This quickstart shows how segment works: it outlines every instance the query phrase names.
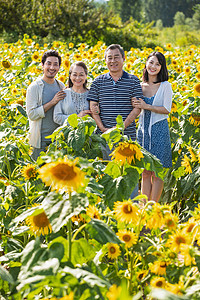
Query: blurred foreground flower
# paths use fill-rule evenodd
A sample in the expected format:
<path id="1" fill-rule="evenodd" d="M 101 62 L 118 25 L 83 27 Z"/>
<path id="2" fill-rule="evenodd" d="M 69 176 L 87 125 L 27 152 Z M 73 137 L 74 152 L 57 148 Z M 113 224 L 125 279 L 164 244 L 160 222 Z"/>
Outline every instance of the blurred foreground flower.
<path id="1" fill-rule="evenodd" d="M 85 173 L 82 171 L 76 166 L 78 159 L 71 161 L 66 156 L 62 159 L 58 159 L 58 161 L 54 162 L 48 163 L 40 168 L 39 171 L 40 177 L 47 186 L 51 186 L 52 190 L 56 190 L 58 191 L 61 189 L 71 192 L 72 191 L 77 191 L 79 187 L 83 187 L 85 184 Z"/>
<path id="2" fill-rule="evenodd" d="M 143 155 L 139 147 L 135 143 L 125 142 L 121 142 L 114 150 L 114 151 L 109 155 L 113 157 L 110 159 L 114 159 L 117 161 L 121 162 L 121 164 L 123 164 L 127 161 L 130 165 L 132 162 L 135 163 L 135 159 L 140 160 L 143 158 Z"/>
<path id="3" fill-rule="evenodd" d="M 33 231 L 36 235 L 40 236 L 41 234 L 44 235 L 45 235 L 52 232 L 52 228 L 50 223 L 44 211 L 36 215 L 27 217 L 26 220 L 27 225 L 30 226 L 30 230 Z"/>

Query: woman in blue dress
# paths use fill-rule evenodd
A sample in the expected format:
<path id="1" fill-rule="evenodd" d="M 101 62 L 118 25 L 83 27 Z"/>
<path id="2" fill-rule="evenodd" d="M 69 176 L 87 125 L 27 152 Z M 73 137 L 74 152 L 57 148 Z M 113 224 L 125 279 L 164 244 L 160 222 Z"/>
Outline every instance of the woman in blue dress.
<path id="1" fill-rule="evenodd" d="M 142 89 L 145 100 L 133 98 L 132 103 L 133 106 L 142 110 L 140 115 L 138 133 L 138 141 L 140 145 L 160 159 L 161 162 L 164 168 L 168 168 L 172 166 L 171 142 L 167 118 L 171 110 L 172 100 L 172 90 L 171 85 L 168 81 L 168 74 L 165 57 L 161 52 L 153 52 L 148 56 L 145 67 L 143 71 L 142 84 Z M 160 198 L 163 188 L 164 182 L 159 178 L 155 176 L 154 172 L 150 171 L 144 170 L 142 174 L 141 193 L 147 195 L 148 199 L 157 202 Z"/>

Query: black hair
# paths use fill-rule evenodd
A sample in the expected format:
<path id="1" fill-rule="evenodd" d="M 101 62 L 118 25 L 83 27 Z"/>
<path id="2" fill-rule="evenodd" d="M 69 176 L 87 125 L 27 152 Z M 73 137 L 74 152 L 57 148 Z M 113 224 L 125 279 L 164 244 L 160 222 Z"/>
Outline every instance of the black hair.
<path id="1" fill-rule="evenodd" d="M 153 83 L 156 83 L 162 82 L 164 81 L 168 81 L 169 76 L 168 75 L 168 71 L 167 69 L 165 56 L 160 52 L 152 52 L 148 57 L 146 62 L 152 57 L 154 56 L 157 57 L 158 61 L 161 66 L 160 72 L 158 73 L 156 82 Z M 148 82 L 148 73 L 146 67 L 146 63 L 145 65 L 145 69 L 144 67 L 142 79 L 144 82 Z"/>
<path id="2" fill-rule="evenodd" d="M 74 67 L 78 66 L 83 68 L 86 75 L 88 74 L 87 66 L 86 66 L 84 62 L 80 61 L 76 61 L 78 62 L 74 62 L 71 66 L 69 70 L 69 76 L 68 83 L 68 87 L 72 87 L 73 85 L 73 84 L 70 77 L 73 71 Z M 87 89 L 87 78 L 83 85 L 84 88 Z"/>
<path id="3" fill-rule="evenodd" d="M 45 62 L 47 58 L 48 57 L 53 56 L 58 58 L 59 62 L 59 67 L 61 64 L 61 57 L 56 50 L 49 50 L 45 52 L 42 57 L 42 62 L 43 66 Z"/>
<path id="4" fill-rule="evenodd" d="M 112 50 L 117 49 L 119 50 L 122 56 L 122 58 L 125 58 L 125 53 L 123 48 L 118 44 L 113 44 L 109 45 L 105 51 L 105 54 L 104 55 L 106 59 L 106 55 L 108 51 L 108 50 Z"/>

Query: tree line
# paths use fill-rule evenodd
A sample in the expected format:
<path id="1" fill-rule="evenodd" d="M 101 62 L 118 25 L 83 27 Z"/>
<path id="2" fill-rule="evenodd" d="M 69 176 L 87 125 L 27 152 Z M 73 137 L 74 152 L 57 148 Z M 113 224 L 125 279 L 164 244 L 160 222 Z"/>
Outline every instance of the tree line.
<path id="1" fill-rule="evenodd" d="M 0 36 L 9 41 L 15 41 L 27 34 L 30 36 L 34 35 L 51 40 L 53 39 L 77 42 L 86 42 L 89 44 L 93 44 L 100 40 L 107 44 L 118 41 L 127 49 L 144 46 L 153 48 L 156 35 L 157 34 L 152 26 L 162 27 L 171 26 L 174 24 L 185 25 L 192 29 L 200 29 L 200 0 L 162 0 L 110 0 L 106 2 L 96 2 L 92 0 L 58 0 L 54 2 L 50 0 L 0 0 L 0 13 L 1 17 L 0 28 Z"/>

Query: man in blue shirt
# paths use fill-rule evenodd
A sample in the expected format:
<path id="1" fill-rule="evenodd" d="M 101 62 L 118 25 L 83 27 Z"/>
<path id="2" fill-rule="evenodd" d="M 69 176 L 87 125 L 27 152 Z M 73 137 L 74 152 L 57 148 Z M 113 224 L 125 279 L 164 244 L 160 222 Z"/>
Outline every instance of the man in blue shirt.
<path id="1" fill-rule="evenodd" d="M 134 108 L 131 103 L 131 98 L 135 97 L 139 98 L 143 98 L 142 90 L 139 79 L 134 75 L 128 73 L 123 70 L 123 66 L 125 59 L 125 54 L 123 48 L 118 44 L 111 44 L 105 51 L 105 60 L 109 72 L 99 76 L 93 81 L 87 98 L 90 103 L 90 110 L 92 111 L 92 115 L 98 127 L 97 133 L 101 133 L 105 132 L 109 129 L 116 126 L 116 119 L 118 115 L 122 116 L 124 123 L 125 129 L 124 133 L 134 141 L 136 138 L 136 131 L 135 118 L 140 114 L 140 109 Z M 104 159 L 109 159 L 110 150 L 107 145 L 106 151 L 102 149 Z M 138 195 L 138 184 L 129 197 L 133 198 Z"/>
<path id="2" fill-rule="evenodd" d="M 105 59 L 109 73 L 104 74 L 97 77 L 92 84 L 87 98 L 90 103 L 90 108 L 93 113 L 92 115 L 98 127 L 97 133 L 102 133 L 115 126 L 116 126 L 116 116 L 121 115 L 124 121 L 125 129 L 124 133 L 134 141 L 136 138 L 136 133 L 135 118 L 140 114 L 140 109 L 133 108 L 131 104 L 131 97 L 143 98 L 141 86 L 138 78 L 134 75 L 128 73 L 123 70 L 123 64 L 125 60 L 125 54 L 123 48 L 117 44 L 111 44 L 105 51 Z"/>

